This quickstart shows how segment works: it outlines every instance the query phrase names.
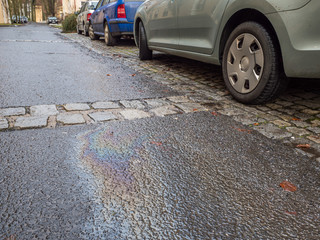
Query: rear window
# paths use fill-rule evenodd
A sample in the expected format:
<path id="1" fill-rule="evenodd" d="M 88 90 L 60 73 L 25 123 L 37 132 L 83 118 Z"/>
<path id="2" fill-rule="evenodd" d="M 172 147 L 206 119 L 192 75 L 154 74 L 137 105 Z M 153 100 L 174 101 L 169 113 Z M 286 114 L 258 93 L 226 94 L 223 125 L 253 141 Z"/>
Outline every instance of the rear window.
<path id="1" fill-rule="evenodd" d="M 90 2 L 88 6 L 89 11 L 90 10 L 94 10 L 95 7 L 96 9 L 96 7 L 98 3 L 99 2 Z"/>

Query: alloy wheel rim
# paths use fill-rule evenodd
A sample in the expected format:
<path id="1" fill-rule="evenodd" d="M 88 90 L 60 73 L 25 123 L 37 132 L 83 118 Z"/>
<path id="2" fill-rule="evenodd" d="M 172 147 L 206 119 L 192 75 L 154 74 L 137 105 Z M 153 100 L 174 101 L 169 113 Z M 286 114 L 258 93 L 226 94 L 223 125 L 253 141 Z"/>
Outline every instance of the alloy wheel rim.
<path id="1" fill-rule="evenodd" d="M 91 23 L 89 26 L 89 32 L 90 38 L 93 38 L 93 31 Z"/>
<path id="2" fill-rule="evenodd" d="M 234 90 L 242 94 L 250 93 L 257 87 L 261 79 L 263 73 L 264 67 L 264 53 L 261 45 L 257 38 L 251 34 L 247 33 L 244 33 L 235 38 L 230 47 L 228 52 L 227 59 L 227 73 L 228 79 L 230 83 Z"/>

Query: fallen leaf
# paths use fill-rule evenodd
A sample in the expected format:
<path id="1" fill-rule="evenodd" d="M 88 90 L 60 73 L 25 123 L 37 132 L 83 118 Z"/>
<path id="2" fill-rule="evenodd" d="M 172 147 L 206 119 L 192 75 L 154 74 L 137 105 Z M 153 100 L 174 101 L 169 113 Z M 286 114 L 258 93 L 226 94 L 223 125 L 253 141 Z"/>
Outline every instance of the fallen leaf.
<path id="1" fill-rule="evenodd" d="M 198 111 L 198 109 L 194 108 L 193 111 Z"/>
<path id="2" fill-rule="evenodd" d="M 212 115 L 214 116 L 218 116 L 219 114 L 215 112 L 211 112 Z"/>
<path id="3" fill-rule="evenodd" d="M 254 123 L 254 126 L 258 126 L 260 124 L 258 123 Z"/>
<path id="4" fill-rule="evenodd" d="M 130 75 L 133 77 L 137 75 L 135 74 Z"/>
<path id="5" fill-rule="evenodd" d="M 301 121 L 301 119 L 297 118 L 292 118 L 293 121 Z"/>
<path id="6" fill-rule="evenodd" d="M 162 146 L 162 143 L 161 142 L 157 142 L 153 141 L 150 143 L 158 146 Z"/>
<path id="7" fill-rule="evenodd" d="M 107 74 L 107 76 L 113 76 L 111 74 Z"/>
<path id="8" fill-rule="evenodd" d="M 297 190 L 297 187 L 293 184 L 287 181 L 282 181 L 284 182 L 280 183 L 280 187 L 282 187 L 285 191 L 294 192 Z"/>
<path id="9" fill-rule="evenodd" d="M 245 132 L 249 134 L 251 134 L 253 130 L 250 130 L 238 128 L 232 127 L 235 129 L 240 132 Z"/>
<path id="10" fill-rule="evenodd" d="M 293 215 L 297 215 L 297 212 L 293 211 L 285 211 L 286 214 Z"/>
<path id="11" fill-rule="evenodd" d="M 295 147 L 299 148 L 310 148 L 311 147 L 310 144 L 300 144 Z"/>

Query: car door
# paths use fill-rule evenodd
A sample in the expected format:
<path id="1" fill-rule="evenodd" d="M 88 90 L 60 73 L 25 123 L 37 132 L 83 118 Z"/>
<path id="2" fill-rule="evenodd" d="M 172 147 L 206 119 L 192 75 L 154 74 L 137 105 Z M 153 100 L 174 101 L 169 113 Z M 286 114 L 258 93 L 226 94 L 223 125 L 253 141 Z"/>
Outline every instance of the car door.
<path id="1" fill-rule="evenodd" d="M 79 30 L 82 30 L 82 18 L 85 4 L 84 4 L 79 11 L 79 13 L 77 17 L 77 25 Z"/>
<path id="2" fill-rule="evenodd" d="M 225 9 L 228 3 L 228 0 L 175 0 L 179 1 L 178 6 L 178 25 L 180 38 L 179 41 L 179 49 L 194 52 L 205 54 L 212 54 L 214 50 L 214 45 L 216 40 L 216 36 L 218 31 L 219 24 L 221 20 Z"/>
<path id="3" fill-rule="evenodd" d="M 80 24 L 79 29 L 82 29 L 80 30 L 84 31 L 84 24 L 83 24 L 85 20 L 86 14 L 85 14 L 87 10 L 88 2 L 86 2 L 83 6 L 82 10 L 80 14 L 81 14 L 81 18 L 80 18 L 81 20 L 79 24 Z"/>
<path id="4" fill-rule="evenodd" d="M 102 21 L 98 19 L 100 18 L 98 17 L 101 17 L 101 7 L 103 6 L 103 2 L 107 0 L 100 0 L 97 5 L 96 8 L 96 10 L 92 13 L 91 17 L 91 21 L 93 29 L 95 33 L 99 32 L 99 21 Z"/>
<path id="5" fill-rule="evenodd" d="M 148 42 L 151 46 L 155 46 L 169 48 L 178 48 L 179 33 L 177 27 L 177 15 L 176 0 L 160 0 L 156 1 L 152 1 L 148 2 L 147 8 L 146 13 L 147 11 L 147 17 L 148 21 L 143 24 L 148 24 L 147 28 L 148 34 Z"/>

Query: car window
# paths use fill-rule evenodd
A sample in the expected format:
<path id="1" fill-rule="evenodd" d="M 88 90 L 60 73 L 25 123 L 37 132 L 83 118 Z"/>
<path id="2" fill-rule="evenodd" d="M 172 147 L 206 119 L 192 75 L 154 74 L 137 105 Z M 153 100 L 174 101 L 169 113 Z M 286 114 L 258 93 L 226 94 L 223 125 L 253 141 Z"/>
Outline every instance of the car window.
<path id="1" fill-rule="evenodd" d="M 146 0 L 125 0 L 125 2 L 144 2 Z"/>
<path id="2" fill-rule="evenodd" d="M 109 3 L 109 0 L 104 0 L 102 6 L 103 6 Z"/>
<path id="3" fill-rule="evenodd" d="M 85 4 L 81 7 L 80 12 L 81 13 L 84 11 L 86 4 Z"/>
<path id="4" fill-rule="evenodd" d="M 97 7 L 97 9 L 101 7 L 102 3 L 104 0 L 100 0 L 98 3 L 96 9 Z"/>

